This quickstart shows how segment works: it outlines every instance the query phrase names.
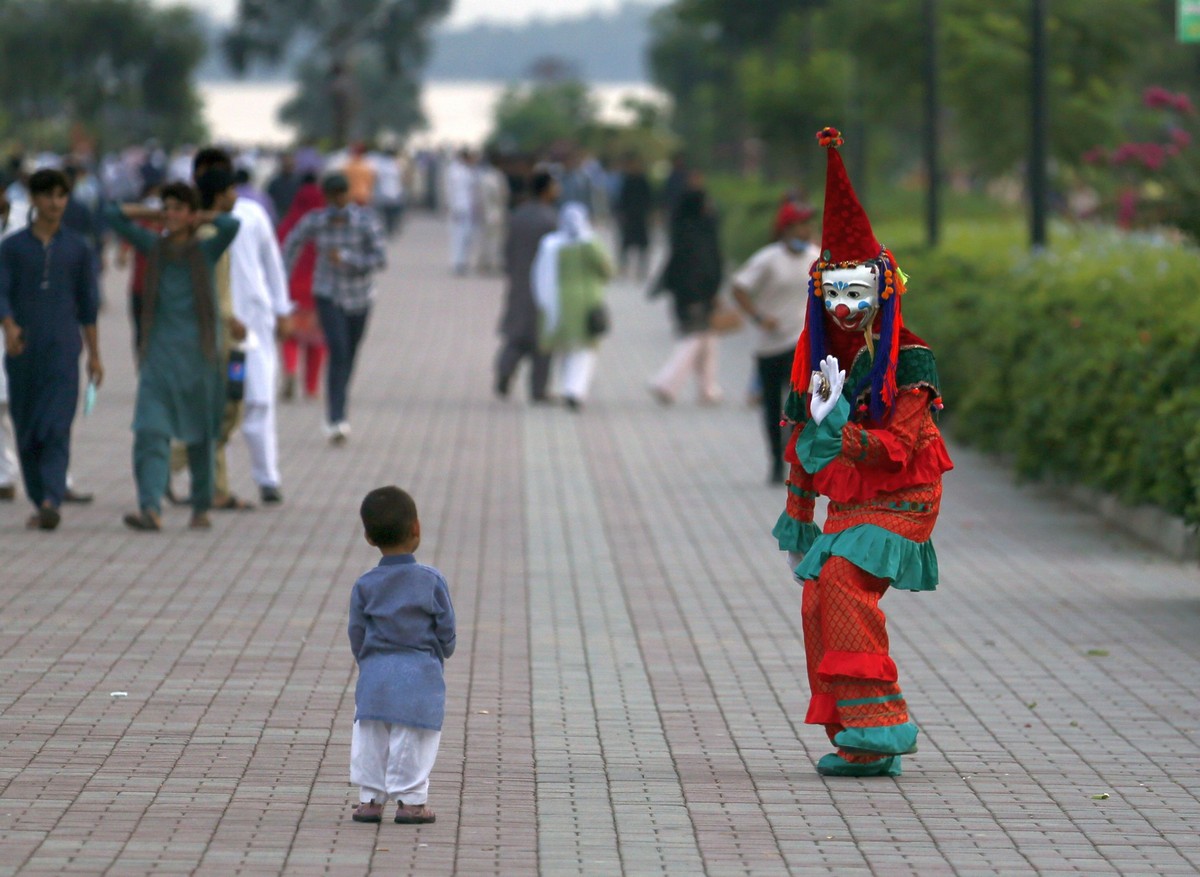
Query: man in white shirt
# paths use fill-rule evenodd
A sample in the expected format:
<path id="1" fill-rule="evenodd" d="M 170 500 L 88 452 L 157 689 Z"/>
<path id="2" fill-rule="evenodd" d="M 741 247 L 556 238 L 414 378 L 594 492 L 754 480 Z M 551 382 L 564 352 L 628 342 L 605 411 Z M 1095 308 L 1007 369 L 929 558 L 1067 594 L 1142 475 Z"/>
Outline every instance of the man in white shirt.
<path id="1" fill-rule="evenodd" d="M 476 177 L 473 156 L 469 150 L 462 149 L 446 170 L 445 191 L 450 223 L 452 268 L 455 274 L 462 275 L 467 273 L 476 218 Z"/>
<path id="2" fill-rule="evenodd" d="M 813 241 L 813 210 L 787 201 L 779 208 L 775 224 L 775 241 L 757 252 L 738 270 L 733 279 L 733 295 L 736 302 L 761 331 L 756 356 L 764 423 L 771 457 L 769 483 L 782 483 L 784 479 L 783 432 L 780 426 L 784 394 L 788 391 L 795 347 L 804 328 L 810 267 L 819 255 L 819 248 Z"/>
<path id="3" fill-rule="evenodd" d="M 261 500 L 268 505 L 282 502 L 275 412 L 278 357 L 276 339 L 288 332 L 292 308 L 280 250 L 272 223 L 264 208 L 249 198 L 237 197 L 230 213 L 240 221 L 239 231 L 229 248 L 231 288 L 234 314 L 247 328 L 244 410 L 241 430 L 249 451 L 252 477 L 259 487 Z M 220 168 L 232 173 L 233 165 L 229 156 L 221 150 L 207 148 L 197 153 L 193 166 L 197 179 L 208 169 Z"/>

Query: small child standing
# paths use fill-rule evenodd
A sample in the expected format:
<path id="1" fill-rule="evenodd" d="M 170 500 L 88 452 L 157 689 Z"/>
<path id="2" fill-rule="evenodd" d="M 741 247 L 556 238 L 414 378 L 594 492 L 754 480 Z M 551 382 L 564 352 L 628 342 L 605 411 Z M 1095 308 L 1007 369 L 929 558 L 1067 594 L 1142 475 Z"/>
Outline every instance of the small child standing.
<path id="1" fill-rule="evenodd" d="M 438 569 L 417 563 L 413 555 L 420 543 L 420 525 L 414 500 L 407 492 L 393 486 L 372 490 L 362 502 L 360 512 L 367 542 L 381 550 L 381 562 L 356 580 L 350 602 L 349 639 L 360 672 L 355 694 L 356 712 L 351 748 L 350 782 L 361 787 L 359 805 L 353 813 L 353 821 L 379 823 L 388 798 L 397 799 L 396 823 L 433 823 L 437 817 L 427 806 L 429 778 L 439 746 L 445 706 L 444 661 L 455 652 L 456 639 L 455 619 L 446 581 Z"/>

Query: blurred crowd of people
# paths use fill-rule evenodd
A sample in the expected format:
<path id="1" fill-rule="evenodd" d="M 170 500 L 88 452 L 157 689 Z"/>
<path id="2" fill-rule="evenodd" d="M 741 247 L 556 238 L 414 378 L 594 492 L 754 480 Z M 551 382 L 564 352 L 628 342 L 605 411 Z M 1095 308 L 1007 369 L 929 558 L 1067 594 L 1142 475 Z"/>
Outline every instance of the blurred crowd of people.
<path id="1" fill-rule="evenodd" d="M 641 157 L 631 153 L 606 166 L 577 148 L 542 157 L 502 156 L 463 149 L 401 152 L 357 145 L 327 156 L 307 147 L 280 153 L 183 148 L 169 153 L 152 143 L 97 158 L 86 155 L 12 156 L 4 163 L 0 189 L 0 321 L 5 322 L 6 370 L 13 387 L 0 383 L 0 500 L 13 500 L 21 477 L 36 508 L 30 527 L 55 528 L 61 503 L 91 499 L 69 485 L 69 432 L 79 393 L 78 382 L 50 388 L 21 368 L 37 358 L 25 355 L 59 332 L 58 356 L 88 348 L 91 398 L 103 375 L 95 326 L 107 250 L 130 273 L 129 312 L 139 372 L 133 462 L 139 509 L 125 518 L 132 529 L 159 530 L 163 500 L 192 505 L 194 526 L 206 526 L 208 509 L 243 510 L 283 501 L 275 418 L 275 402 L 319 398 L 324 377 L 323 435 L 335 446 L 349 439 L 349 387 L 374 300 L 373 275 L 386 264 L 385 240 L 401 231 L 406 211 L 415 206 L 442 215 L 447 223 L 450 271 L 506 277 L 493 389 L 508 399 L 520 366 L 529 361 L 529 400 L 583 410 L 596 369 L 598 344 L 611 328 L 605 288 L 619 274 L 644 283 L 649 296 L 670 296 L 678 341 L 647 387 L 659 404 L 673 405 L 693 376 L 701 404 L 718 404 L 724 394 L 717 381 L 718 336 L 749 318 L 761 331 L 751 391 L 761 400 L 773 482 L 783 479 L 779 410 L 802 321 L 808 266 L 815 256 L 811 209 L 794 196 L 784 198 L 768 245 L 728 278 L 722 258 L 718 217 L 701 176 L 677 155 L 655 184 Z M 231 490 L 225 464 L 227 443 L 241 432 L 258 497 L 245 499 Z M 39 312 L 32 289 L 58 283 L 56 310 Z M 48 267 L 73 253 L 85 254 L 83 263 L 72 262 L 57 281 Z M 662 237 L 667 254 L 651 277 L 651 241 Z M 596 226 L 612 226 L 616 243 L 615 259 L 595 232 Z M 188 496 L 175 489 L 175 477 L 190 469 Z"/>
<path id="2" fill-rule="evenodd" d="M 527 177 L 519 164 L 512 180 L 504 262 L 508 281 L 495 370 L 495 393 L 507 399 L 519 365 L 529 360 L 529 399 L 536 404 L 560 399 L 572 410 L 581 410 L 596 367 L 595 347 L 609 329 L 603 287 L 617 273 L 647 282 L 647 295 L 669 297 L 677 338 L 664 364 L 649 380 L 647 390 L 662 406 L 676 403 L 690 379 L 694 379 L 699 404 L 716 406 L 725 396 L 718 380 L 718 337 L 750 321 L 759 330 L 749 392 L 761 408 L 769 460 L 768 482 L 782 484 L 785 474 L 781 420 L 795 346 L 803 329 L 810 266 L 819 255 L 813 210 L 798 193 L 784 193 L 765 244 L 730 275 L 723 260 L 719 218 L 702 173 L 688 167 L 683 155 L 675 156 L 661 185 L 655 188 L 640 157 L 630 153 L 611 171 L 573 151 L 562 162 L 543 161 Z M 490 240 L 496 232 L 486 229 L 495 163 L 463 150 L 449 166 L 452 267 L 456 274 L 468 271 L 472 236 Z M 618 253 L 615 267 L 592 231 L 592 221 L 613 223 Z M 661 225 L 667 254 L 654 276 L 650 277 L 651 231 Z M 558 392 L 550 388 L 557 358 Z"/>
<path id="3" fill-rule="evenodd" d="M 323 363 L 327 382 L 325 434 L 334 445 L 349 437 L 347 390 L 374 296 L 372 275 L 384 266 L 386 235 L 398 231 L 404 207 L 406 165 L 396 152 L 355 147 L 329 157 L 304 149 L 272 157 L 211 147 L 167 153 L 150 144 L 95 160 L 85 155 L 10 157 L 0 183 L 0 322 L 4 325 L 5 367 L 0 386 L 0 500 L 15 499 L 18 475 L 36 509 L 29 527 L 56 529 L 62 503 L 91 498 L 68 488 L 69 435 L 79 396 L 77 361 L 82 337 L 89 351 L 86 409 L 103 377 L 96 326 L 106 245 L 112 239 L 118 264 L 130 267 L 129 309 L 138 373 L 133 462 L 139 509 L 124 519 L 135 530 L 159 530 L 163 500 L 192 504 L 194 527 L 206 527 L 208 509 L 249 510 L 255 505 L 229 489 L 224 447 L 237 431 L 244 437 L 259 502 L 278 505 L 283 499 L 275 418 L 275 401 L 296 398 L 300 358 L 304 358 L 303 393 L 318 396 Z M 190 470 L 190 497 L 177 496 L 171 478 L 186 467 Z"/>

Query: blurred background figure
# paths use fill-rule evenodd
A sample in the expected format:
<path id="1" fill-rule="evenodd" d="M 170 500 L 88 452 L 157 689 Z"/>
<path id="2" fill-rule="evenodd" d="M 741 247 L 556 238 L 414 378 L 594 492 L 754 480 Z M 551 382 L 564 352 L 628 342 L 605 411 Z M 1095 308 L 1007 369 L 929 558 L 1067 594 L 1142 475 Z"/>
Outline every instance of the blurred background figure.
<path id="1" fill-rule="evenodd" d="M 374 191 L 374 204 L 383 222 L 385 231 L 388 237 L 392 237 L 399 229 L 405 206 L 406 194 L 403 179 L 403 171 L 399 154 L 395 148 L 389 148 L 372 154 L 372 162 L 375 174 Z"/>
<path id="2" fill-rule="evenodd" d="M 482 273 L 489 274 L 503 270 L 503 250 L 510 194 L 507 177 L 495 164 L 494 157 L 484 153 L 477 171 L 477 186 L 479 223 L 477 236 L 476 269 Z"/>
<path id="3" fill-rule="evenodd" d="M 313 282 L 317 256 L 315 244 L 310 240 L 302 248 L 289 273 L 289 294 L 294 306 L 292 317 L 291 334 L 282 342 L 282 353 L 284 374 L 282 397 L 287 402 L 295 398 L 300 356 L 304 354 L 304 394 L 307 399 L 317 398 L 320 381 L 320 371 L 325 358 L 326 348 L 317 315 L 313 294 Z M 300 221 L 311 212 L 325 207 L 325 198 L 314 177 L 307 176 L 292 199 L 291 206 L 277 230 L 281 246 Z"/>
<path id="4" fill-rule="evenodd" d="M 467 149 L 461 149 L 450 163 L 445 172 L 445 194 L 450 226 L 451 267 L 456 275 L 465 275 L 468 270 L 477 214 L 477 193 L 474 155 Z"/>
<path id="5" fill-rule="evenodd" d="M 635 255 L 634 275 L 639 281 L 647 277 L 650 244 L 649 223 L 653 205 L 652 189 L 641 158 L 636 153 L 630 153 L 625 158 L 615 201 L 615 213 L 619 230 L 619 270 L 624 275 L 629 265 L 631 252 Z"/>
<path id="6" fill-rule="evenodd" d="M 501 398 L 507 398 L 512 380 L 522 360 L 528 357 L 531 361 L 530 397 L 533 402 L 548 402 L 547 388 L 550 371 L 550 358 L 538 346 L 538 318 L 531 280 L 531 272 L 542 238 L 557 228 L 556 204 L 558 196 L 557 182 L 547 169 L 533 174 L 529 189 L 531 196 L 516 209 L 510 218 L 505 249 L 505 266 L 507 281 L 505 302 L 499 330 L 503 340 L 496 359 L 495 394 Z"/>
<path id="7" fill-rule="evenodd" d="M 86 242 L 98 281 L 103 272 L 104 222 L 101 213 L 102 201 L 100 188 L 84 164 L 71 160 L 63 164 L 63 172 L 71 188 L 66 210 L 62 220 L 64 227 L 69 228 L 81 235 Z M 103 303 L 103 294 L 101 289 L 101 300 Z"/>
<path id="8" fill-rule="evenodd" d="M 273 200 L 261 189 L 254 182 L 251 168 L 243 165 L 237 167 L 234 173 L 234 180 L 238 197 L 254 203 L 263 209 L 273 228 L 279 221 L 279 216 L 276 212 Z"/>
<path id="9" fill-rule="evenodd" d="M 374 195 L 376 183 L 376 168 L 368 156 L 365 144 L 357 143 L 351 147 L 348 158 L 341 171 L 348 181 L 350 198 L 353 203 L 361 207 L 370 207 Z"/>
<path id="10" fill-rule="evenodd" d="M 769 483 L 782 483 L 784 479 L 782 408 L 784 395 L 788 391 L 795 348 L 804 327 L 810 268 L 820 254 L 813 235 L 813 209 L 785 200 L 776 214 L 772 242 L 752 255 L 733 277 L 733 298 L 760 331 L 755 356 L 760 400 L 770 459 Z"/>
<path id="11" fill-rule="evenodd" d="M 558 358 L 560 394 L 567 407 L 576 412 L 580 411 L 589 391 L 596 364 L 596 350 L 600 337 L 609 330 L 605 298 L 605 284 L 613 275 L 611 259 L 596 239 L 585 206 L 571 201 L 561 208 L 557 230 L 542 237 L 532 271 L 534 294 L 539 313 L 539 349 Z"/>
<path id="12" fill-rule="evenodd" d="M 375 295 L 373 274 L 386 268 L 386 256 L 383 230 L 374 211 L 351 202 L 348 179 L 342 173 L 331 173 L 322 180 L 322 191 L 327 203 L 324 208 L 311 211 L 299 220 L 284 241 L 284 260 L 289 272 L 297 264 L 302 248 L 311 241 L 317 252 L 313 284 L 313 295 L 328 355 L 325 435 L 333 445 L 342 445 L 349 437 L 348 394 L 358 349 L 365 336 Z"/>
<path id="13" fill-rule="evenodd" d="M 601 187 L 597 184 L 588 162 L 587 157 L 579 147 L 571 147 L 567 152 L 563 162 L 563 167 L 560 180 L 560 193 L 561 203 L 578 203 L 583 205 L 591 218 L 596 215 L 598 200 L 602 199 Z"/>
<path id="14" fill-rule="evenodd" d="M 290 151 L 280 154 L 277 171 L 268 182 L 266 192 L 273 206 L 273 215 L 281 221 L 287 215 L 298 192 L 303 183 L 302 175 L 297 171 L 295 155 Z"/>
<path id="15" fill-rule="evenodd" d="M 671 296 L 677 328 L 680 336 L 666 362 L 650 383 L 650 392 L 661 404 L 671 404 L 676 400 L 689 375 L 694 373 L 698 382 L 699 399 L 702 404 L 718 404 L 724 396 L 717 382 L 718 342 L 710 323 L 722 279 L 722 261 L 717 218 L 698 175 L 693 175 L 688 189 L 681 195 L 670 226 L 670 256 L 659 281 L 651 290 L 651 296 L 666 292 Z"/>
<path id="16" fill-rule="evenodd" d="M 16 498 L 16 485 L 20 475 L 20 470 L 14 450 L 12 430 L 8 415 L 8 391 L 6 373 L 0 362 L 0 501 L 10 501 Z M 28 205 L 20 202 L 15 205 L 8 198 L 6 187 L 0 187 L 0 241 L 24 228 L 28 219 Z"/>

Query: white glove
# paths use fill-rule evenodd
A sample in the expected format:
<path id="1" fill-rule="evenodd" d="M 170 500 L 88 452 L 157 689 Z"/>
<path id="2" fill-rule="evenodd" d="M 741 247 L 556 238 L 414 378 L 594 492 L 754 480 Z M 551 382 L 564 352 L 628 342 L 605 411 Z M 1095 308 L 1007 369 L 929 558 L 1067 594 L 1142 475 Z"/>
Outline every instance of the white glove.
<path id="1" fill-rule="evenodd" d="M 821 361 L 819 370 L 813 372 L 810 382 L 810 413 L 813 421 L 819 424 L 836 406 L 841 396 L 845 378 L 845 371 L 839 370 L 837 358 L 829 354 Z"/>

